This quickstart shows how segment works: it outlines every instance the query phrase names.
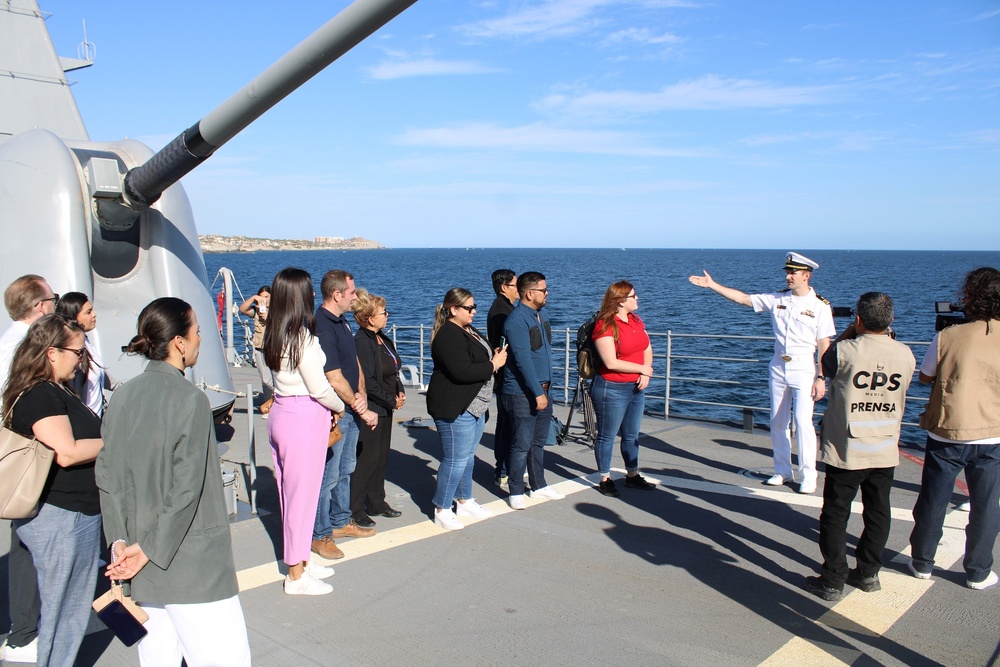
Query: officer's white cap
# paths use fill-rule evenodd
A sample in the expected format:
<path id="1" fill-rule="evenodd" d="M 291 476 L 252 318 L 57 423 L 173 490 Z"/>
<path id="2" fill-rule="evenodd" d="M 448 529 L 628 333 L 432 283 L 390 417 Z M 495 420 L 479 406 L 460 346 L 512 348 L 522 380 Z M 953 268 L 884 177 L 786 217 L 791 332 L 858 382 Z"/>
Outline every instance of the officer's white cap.
<path id="1" fill-rule="evenodd" d="M 786 262 L 784 268 L 798 270 L 807 270 L 811 271 L 819 268 L 818 263 L 798 253 L 793 252 L 789 252 L 786 258 Z"/>

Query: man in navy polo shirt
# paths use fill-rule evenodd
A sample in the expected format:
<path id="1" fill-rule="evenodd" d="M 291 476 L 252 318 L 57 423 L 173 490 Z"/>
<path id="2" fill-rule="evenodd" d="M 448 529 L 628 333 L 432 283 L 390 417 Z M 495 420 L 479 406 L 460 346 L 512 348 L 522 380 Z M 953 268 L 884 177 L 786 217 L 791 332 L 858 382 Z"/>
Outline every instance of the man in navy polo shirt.
<path id="1" fill-rule="evenodd" d="M 355 298 L 355 283 L 351 274 L 341 270 L 331 270 L 326 273 L 321 282 L 322 304 L 316 312 L 316 334 L 326 356 L 325 373 L 331 385 L 347 406 L 345 416 L 339 421 L 343 437 L 328 450 L 313 533 L 312 551 L 329 560 L 342 558 L 344 554 L 335 544 L 334 539 L 341 537 L 368 537 L 377 533 L 374 529 L 357 526 L 351 518 L 350 499 L 350 476 L 355 469 L 357 444 L 362 426 L 374 428 L 377 423 L 377 415 L 367 409 L 366 391 L 358 360 L 354 337 L 344 315 L 350 311 Z"/>

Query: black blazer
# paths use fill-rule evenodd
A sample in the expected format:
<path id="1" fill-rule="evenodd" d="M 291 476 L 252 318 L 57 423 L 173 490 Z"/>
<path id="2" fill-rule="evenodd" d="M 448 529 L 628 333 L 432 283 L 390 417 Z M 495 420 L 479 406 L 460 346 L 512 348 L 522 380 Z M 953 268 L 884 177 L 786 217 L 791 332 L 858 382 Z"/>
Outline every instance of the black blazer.
<path id="1" fill-rule="evenodd" d="M 385 390 L 381 354 L 375 333 L 361 326 L 355 335 L 358 360 L 364 376 L 369 409 L 382 417 L 386 417 L 391 411 L 395 410 L 396 400 L 395 394 L 391 395 Z M 382 334 L 382 339 L 387 347 L 395 354 L 397 354 L 391 339 Z M 396 393 L 403 392 L 403 387 L 396 372 Z"/>
<path id="2" fill-rule="evenodd" d="M 467 409 L 494 371 L 490 354 L 482 344 L 456 324 L 447 320 L 436 335 L 432 343 L 432 356 L 434 367 L 427 393 L 427 411 L 434 419 L 453 421 Z M 476 330 L 477 334 L 486 339 Z"/>

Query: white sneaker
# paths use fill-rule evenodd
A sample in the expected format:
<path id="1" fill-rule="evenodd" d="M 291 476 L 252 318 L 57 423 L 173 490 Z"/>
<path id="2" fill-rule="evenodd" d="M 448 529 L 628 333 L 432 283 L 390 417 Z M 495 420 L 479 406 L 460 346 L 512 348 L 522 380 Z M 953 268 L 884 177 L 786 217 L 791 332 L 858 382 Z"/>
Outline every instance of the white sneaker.
<path id="1" fill-rule="evenodd" d="M 458 500 L 456 514 L 458 516 L 467 516 L 477 518 L 488 518 L 493 516 L 493 512 L 483 507 L 476 502 L 474 498 L 470 498 L 464 502 Z"/>
<path id="2" fill-rule="evenodd" d="M 526 509 L 526 505 L 524 497 L 521 493 L 516 495 L 510 495 L 508 499 L 510 507 L 515 510 L 522 510 Z"/>
<path id="3" fill-rule="evenodd" d="M 815 492 L 817 488 L 817 484 L 815 480 L 810 481 L 805 481 L 801 482 L 798 489 L 798 493 L 803 494 L 811 494 Z"/>
<path id="4" fill-rule="evenodd" d="M 956 508 L 957 511 L 966 512 L 971 512 L 971 503 L 969 500 L 958 505 Z"/>
<path id="5" fill-rule="evenodd" d="M 332 593 L 333 587 L 329 584 L 315 579 L 305 571 L 302 576 L 297 580 L 293 580 L 287 576 L 284 581 L 284 593 L 290 595 L 299 595 L 316 596 Z"/>
<path id="6" fill-rule="evenodd" d="M 555 500 L 565 499 L 565 495 L 547 486 L 540 489 L 529 491 L 530 497 L 537 498 Z"/>
<path id="7" fill-rule="evenodd" d="M 6 662 L 17 663 L 37 663 L 37 651 L 38 641 L 36 636 L 28 645 L 18 647 L 7 645 L 6 639 L 0 649 L 0 658 Z"/>
<path id="8" fill-rule="evenodd" d="M 914 565 L 912 558 L 907 564 L 907 567 L 914 577 L 924 580 L 930 579 L 931 573 L 926 573 L 918 571 Z"/>
<path id="9" fill-rule="evenodd" d="M 976 590 L 983 590 L 996 584 L 1000 578 L 995 572 L 991 571 L 987 577 L 983 581 L 977 582 L 967 581 L 968 588 Z"/>
<path id="10" fill-rule="evenodd" d="M 765 481 L 765 485 L 776 486 L 780 486 L 784 485 L 785 480 L 783 476 L 779 474 L 776 474 L 771 477 Z"/>
<path id="11" fill-rule="evenodd" d="M 464 528 L 464 526 L 457 518 L 455 513 L 450 509 L 435 509 L 435 516 L 434 520 L 435 524 L 447 530 L 460 530 Z"/>
<path id="12" fill-rule="evenodd" d="M 317 564 L 310 558 L 305 568 L 305 573 L 317 580 L 327 579 L 335 574 L 334 568 Z"/>

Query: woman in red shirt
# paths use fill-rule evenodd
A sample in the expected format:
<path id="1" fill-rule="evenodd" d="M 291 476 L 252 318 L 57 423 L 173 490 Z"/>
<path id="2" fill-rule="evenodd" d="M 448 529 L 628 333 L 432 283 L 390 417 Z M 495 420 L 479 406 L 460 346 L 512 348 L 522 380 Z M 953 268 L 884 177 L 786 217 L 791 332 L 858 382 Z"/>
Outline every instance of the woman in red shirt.
<path id="1" fill-rule="evenodd" d="M 622 280 L 611 285 L 604 296 L 592 336 L 600 359 L 599 372 L 591 384 L 591 394 L 597 419 L 598 434 L 595 446 L 595 455 L 601 479 L 598 489 L 602 494 L 617 497 L 619 493 L 610 475 L 612 446 L 616 435 L 621 434 L 621 451 L 627 473 L 624 485 L 628 487 L 647 490 L 655 487 L 638 474 L 638 438 L 644 407 L 644 392 L 652 374 L 652 351 L 650 341 L 642 321 L 635 313 L 638 308 L 637 295 L 631 282 Z"/>

